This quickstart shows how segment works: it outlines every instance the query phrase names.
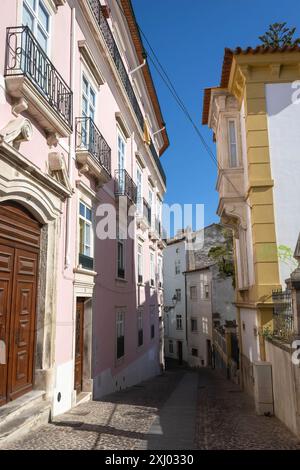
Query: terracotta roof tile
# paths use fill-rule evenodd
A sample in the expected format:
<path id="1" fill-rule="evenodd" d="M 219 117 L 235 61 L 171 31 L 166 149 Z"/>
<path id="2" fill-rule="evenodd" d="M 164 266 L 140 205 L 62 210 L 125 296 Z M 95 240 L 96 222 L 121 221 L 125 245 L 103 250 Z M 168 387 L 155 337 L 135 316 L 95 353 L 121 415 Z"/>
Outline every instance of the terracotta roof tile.
<path id="1" fill-rule="evenodd" d="M 202 125 L 207 125 L 208 123 L 209 110 L 210 106 L 211 92 L 211 88 L 207 88 L 205 89 L 204 90 L 203 102 L 202 121 Z"/>

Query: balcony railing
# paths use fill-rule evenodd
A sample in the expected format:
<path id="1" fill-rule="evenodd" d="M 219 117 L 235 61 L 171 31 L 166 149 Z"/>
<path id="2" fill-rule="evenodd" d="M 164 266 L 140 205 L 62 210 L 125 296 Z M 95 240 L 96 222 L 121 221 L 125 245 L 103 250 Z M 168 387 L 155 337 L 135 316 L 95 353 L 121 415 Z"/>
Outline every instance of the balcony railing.
<path id="1" fill-rule="evenodd" d="M 273 315 L 273 335 L 285 341 L 290 341 L 294 335 L 294 320 L 292 304 L 292 300 L 291 291 L 287 289 L 288 290 L 283 291 L 279 290 L 272 293 L 272 299 L 274 304 Z"/>
<path id="2" fill-rule="evenodd" d="M 149 226 L 151 223 L 151 208 L 145 198 L 137 198 L 137 208 L 138 216 L 142 216 L 148 223 Z"/>
<path id="3" fill-rule="evenodd" d="M 136 204 L 137 200 L 137 187 L 133 180 L 124 168 L 120 170 L 116 170 L 115 173 L 115 195 L 118 196 L 127 196 L 130 201 L 134 204 Z"/>
<path id="4" fill-rule="evenodd" d="M 76 150 L 87 150 L 93 157 L 106 171 L 111 176 L 111 149 L 104 138 L 92 119 L 85 117 L 80 118 L 76 118 Z"/>
<path id="5" fill-rule="evenodd" d="M 117 46 L 112 33 L 110 29 L 109 25 L 103 13 L 100 2 L 99 0 L 88 0 L 90 4 L 91 8 L 99 26 L 108 48 L 111 56 L 114 62 L 120 77 L 122 83 L 124 87 L 130 102 L 136 115 L 137 119 L 142 130 L 144 126 L 144 119 L 137 100 L 132 86 L 125 67 Z"/>
<path id="6" fill-rule="evenodd" d="M 88 0 L 96 20 L 98 24 L 112 58 L 114 62 L 121 80 L 138 121 L 142 132 L 144 131 L 144 119 L 132 86 L 128 75 L 122 59 L 112 33 L 106 18 L 103 13 L 100 2 L 99 0 Z M 151 140 L 150 150 L 155 160 L 158 169 L 165 184 L 166 184 L 166 176 L 152 141 Z"/>
<path id="7" fill-rule="evenodd" d="M 72 122 L 73 94 L 69 87 L 58 72 L 30 30 L 26 25 L 21 27 L 13 27 L 7 28 L 5 74 L 6 77 L 17 76 L 24 76 L 31 82 L 43 97 L 56 112 L 63 119 L 70 129 L 72 129 Z"/>

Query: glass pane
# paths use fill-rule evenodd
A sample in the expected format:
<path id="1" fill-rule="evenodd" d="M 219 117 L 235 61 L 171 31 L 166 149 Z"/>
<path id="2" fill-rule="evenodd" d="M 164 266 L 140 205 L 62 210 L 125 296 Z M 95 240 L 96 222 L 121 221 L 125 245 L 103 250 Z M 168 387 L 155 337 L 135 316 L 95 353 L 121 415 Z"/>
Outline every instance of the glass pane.
<path id="1" fill-rule="evenodd" d="M 84 222 L 81 218 L 79 221 L 80 229 L 80 243 L 79 250 L 81 254 L 84 254 Z"/>
<path id="2" fill-rule="evenodd" d="M 95 106 L 95 93 L 92 89 L 91 87 L 90 89 L 90 101 L 93 106 L 94 108 Z"/>
<path id="3" fill-rule="evenodd" d="M 90 208 L 86 207 L 86 219 L 90 221 L 92 221 L 92 212 Z"/>
<path id="4" fill-rule="evenodd" d="M 84 76 L 83 79 L 83 91 L 88 97 L 88 82 Z"/>
<path id="5" fill-rule="evenodd" d="M 237 166 L 237 157 L 236 144 L 231 144 L 230 149 L 230 166 L 233 167 Z"/>
<path id="6" fill-rule="evenodd" d="M 33 33 L 34 22 L 33 21 L 33 17 L 27 8 L 24 5 L 23 12 L 23 24 L 24 26 L 28 26 Z"/>
<path id="7" fill-rule="evenodd" d="M 35 0 L 25 0 L 25 3 L 30 6 L 32 10 L 35 10 Z"/>
<path id="8" fill-rule="evenodd" d="M 230 142 L 231 144 L 236 142 L 235 127 L 235 122 L 233 121 L 229 121 L 229 126 Z"/>
<path id="9" fill-rule="evenodd" d="M 89 246 L 85 246 L 84 254 L 89 257 L 91 257 L 91 248 Z"/>
<path id="10" fill-rule="evenodd" d="M 95 122 L 95 111 L 91 106 L 90 108 L 90 113 L 89 117 Z"/>
<path id="11" fill-rule="evenodd" d="M 83 113 L 86 117 L 88 114 L 88 103 L 87 99 L 83 96 L 82 103 L 82 107 Z"/>
<path id="12" fill-rule="evenodd" d="M 40 27 L 41 26 L 38 26 L 37 37 L 37 39 L 40 45 L 45 52 L 47 51 L 47 41 L 48 43 L 47 37 Z"/>
<path id="13" fill-rule="evenodd" d="M 85 206 L 81 201 L 80 203 L 80 215 L 84 217 L 85 217 Z"/>
<path id="14" fill-rule="evenodd" d="M 49 15 L 45 7 L 41 1 L 39 3 L 38 18 L 40 23 L 47 32 L 49 32 Z"/>
<path id="15" fill-rule="evenodd" d="M 91 226 L 89 224 L 85 224 L 85 242 L 86 246 L 90 246 L 91 244 Z"/>

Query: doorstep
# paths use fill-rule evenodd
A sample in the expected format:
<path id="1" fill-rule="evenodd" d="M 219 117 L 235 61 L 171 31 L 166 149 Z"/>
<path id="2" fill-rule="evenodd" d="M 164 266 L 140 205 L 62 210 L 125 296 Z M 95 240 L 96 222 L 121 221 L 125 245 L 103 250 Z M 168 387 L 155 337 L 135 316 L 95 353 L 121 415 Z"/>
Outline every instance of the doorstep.
<path id="1" fill-rule="evenodd" d="M 34 390 L 13 401 L 8 403 L 0 408 L 0 447 L 4 446 L 8 443 L 12 441 L 20 438 L 30 431 L 40 426 L 40 425 L 48 423 L 50 419 L 51 406 L 49 402 L 45 400 L 45 391 L 36 391 Z"/>

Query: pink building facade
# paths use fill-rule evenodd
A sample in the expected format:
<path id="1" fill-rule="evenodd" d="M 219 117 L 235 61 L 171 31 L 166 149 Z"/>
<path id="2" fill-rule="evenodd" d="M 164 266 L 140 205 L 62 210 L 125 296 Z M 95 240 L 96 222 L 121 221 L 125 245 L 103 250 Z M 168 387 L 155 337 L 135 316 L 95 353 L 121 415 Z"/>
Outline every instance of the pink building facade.
<path id="1" fill-rule="evenodd" d="M 166 188 L 166 178 L 159 158 L 169 144 L 158 100 L 147 63 L 130 1 L 66 0 L 3 0 L 0 21 L 0 222 L 0 404 L 4 408 L 13 400 L 23 399 L 36 391 L 41 391 L 54 416 L 66 411 L 82 398 L 99 398 L 108 393 L 125 388 L 159 373 L 163 363 L 162 326 L 163 290 L 162 280 L 163 242 L 161 219 L 162 202 Z M 114 210 L 116 215 L 108 225 L 104 222 Z M 124 216 L 129 210 L 130 217 L 124 222 Z"/>

